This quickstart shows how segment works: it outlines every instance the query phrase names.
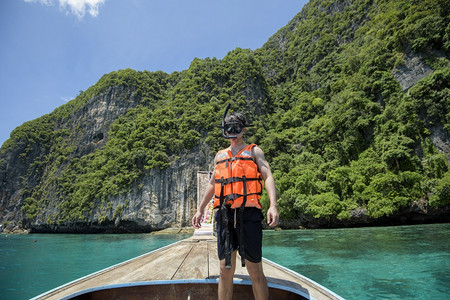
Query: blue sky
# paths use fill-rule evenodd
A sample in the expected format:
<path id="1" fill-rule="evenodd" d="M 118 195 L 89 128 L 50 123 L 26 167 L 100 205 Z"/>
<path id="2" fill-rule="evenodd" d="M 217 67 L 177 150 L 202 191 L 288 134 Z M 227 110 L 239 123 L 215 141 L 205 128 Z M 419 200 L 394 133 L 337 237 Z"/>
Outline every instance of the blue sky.
<path id="1" fill-rule="evenodd" d="M 120 0 L 0 0 L 0 145 L 8 138 L 11 131 L 25 122 L 51 112 L 94 84 L 106 73 L 127 68 L 152 71 L 161 70 L 168 73 L 187 69 L 194 58 L 216 57 L 220 59 L 236 47 L 258 49 L 279 29 L 284 26 L 299 12 L 308 0 Z"/>

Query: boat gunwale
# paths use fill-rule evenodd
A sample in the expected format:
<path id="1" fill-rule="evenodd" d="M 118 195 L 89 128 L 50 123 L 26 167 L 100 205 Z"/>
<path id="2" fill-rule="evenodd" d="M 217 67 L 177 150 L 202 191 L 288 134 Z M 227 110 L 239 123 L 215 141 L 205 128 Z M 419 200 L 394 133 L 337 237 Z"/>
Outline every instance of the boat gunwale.
<path id="1" fill-rule="evenodd" d="M 73 298 L 79 296 L 89 293 L 94 292 L 111 289 L 120 288 L 133 287 L 155 285 L 165 285 L 198 284 L 218 284 L 219 280 L 218 278 L 208 278 L 204 279 L 190 279 L 168 280 L 164 280 L 144 281 L 123 283 L 108 285 L 99 286 L 79 291 L 69 295 L 63 297 L 61 300 L 68 300 Z M 308 293 L 292 287 L 280 284 L 268 282 L 268 287 L 285 291 L 290 292 L 303 297 L 307 299 L 314 300 Z M 239 285 L 251 286 L 252 284 L 251 280 L 238 279 L 234 279 L 232 284 Z"/>

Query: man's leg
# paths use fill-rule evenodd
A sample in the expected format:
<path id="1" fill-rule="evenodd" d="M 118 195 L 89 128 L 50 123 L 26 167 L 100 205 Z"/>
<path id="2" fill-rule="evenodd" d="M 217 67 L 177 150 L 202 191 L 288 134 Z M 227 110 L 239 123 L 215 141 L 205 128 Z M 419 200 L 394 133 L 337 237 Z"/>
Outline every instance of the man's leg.
<path id="1" fill-rule="evenodd" d="M 257 263 L 253 263 L 245 259 L 245 264 L 248 272 L 252 281 L 252 287 L 254 296 L 256 300 L 265 300 L 269 299 L 269 294 L 267 282 L 266 278 L 263 272 L 262 262 Z"/>
<path id="2" fill-rule="evenodd" d="M 235 270 L 236 262 L 236 251 L 234 251 L 231 255 L 231 265 L 232 263 L 231 269 L 227 269 L 225 266 L 225 259 L 220 260 L 220 276 L 218 290 L 218 299 L 221 300 L 231 300 L 233 295 L 233 278 Z"/>

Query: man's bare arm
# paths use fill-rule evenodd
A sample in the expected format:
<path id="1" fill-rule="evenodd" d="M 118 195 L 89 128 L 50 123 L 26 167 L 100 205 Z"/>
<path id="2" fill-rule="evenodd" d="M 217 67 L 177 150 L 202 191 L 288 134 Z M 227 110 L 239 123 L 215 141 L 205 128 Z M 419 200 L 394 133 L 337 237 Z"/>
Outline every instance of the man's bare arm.
<path id="1" fill-rule="evenodd" d="M 255 161 L 263 178 L 265 183 L 265 187 L 269 197 L 270 202 L 270 206 L 267 212 L 267 221 L 269 226 L 273 227 L 277 225 L 279 220 L 279 217 L 277 209 L 276 188 L 274 179 L 269 165 L 265 158 L 263 151 L 258 147 L 254 147 L 253 151 Z"/>
<path id="2" fill-rule="evenodd" d="M 192 220 L 192 225 L 197 229 L 201 227 L 201 226 L 200 222 L 203 216 L 205 207 L 212 198 L 214 194 L 214 178 L 213 176 L 207 187 L 206 188 L 205 192 L 201 201 L 197 208 L 197 211 Z"/>

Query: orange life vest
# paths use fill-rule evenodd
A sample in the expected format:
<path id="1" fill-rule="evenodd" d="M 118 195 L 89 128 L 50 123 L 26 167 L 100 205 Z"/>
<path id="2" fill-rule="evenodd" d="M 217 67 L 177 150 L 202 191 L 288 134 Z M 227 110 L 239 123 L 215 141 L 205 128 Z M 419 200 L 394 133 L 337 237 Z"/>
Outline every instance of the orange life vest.
<path id="1" fill-rule="evenodd" d="M 232 208 L 237 208 L 241 207 L 245 198 L 245 207 L 253 207 L 262 208 L 260 201 L 263 185 L 262 178 L 257 165 L 253 160 L 252 153 L 252 148 L 256 146 L 254 143 L 245 147 L 235 156 L 232 155 L 231 151 L 226 149 L 219 151 L 216 157 L 215 176 L 215 195 L 214 208 L 219 207 L 221 195 L 223 197 L 223 201 Z"/>

